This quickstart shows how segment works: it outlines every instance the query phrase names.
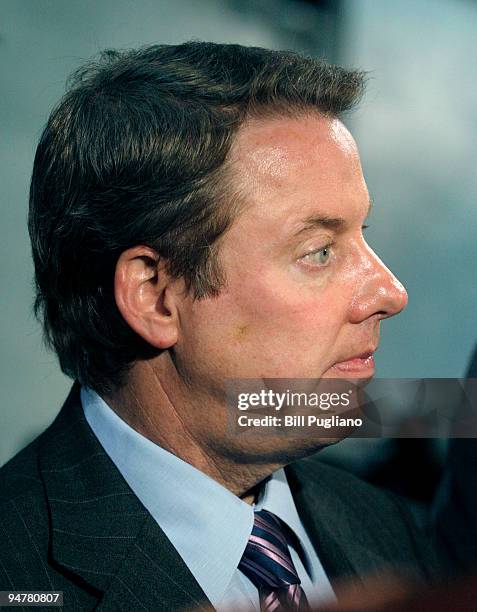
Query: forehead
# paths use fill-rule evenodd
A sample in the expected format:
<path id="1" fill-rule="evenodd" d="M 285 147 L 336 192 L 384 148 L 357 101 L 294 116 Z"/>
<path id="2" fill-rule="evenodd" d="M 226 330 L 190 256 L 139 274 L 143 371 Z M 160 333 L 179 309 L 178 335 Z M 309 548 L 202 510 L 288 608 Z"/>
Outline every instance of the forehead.
<path id="1" fill-rule="evenodd" d="M 358 151 L 355 141 L 343 123 L 337 119 L 314 114 L 297 118 L 278 117 L 250 120 L 239 131 L 231 153 L 231 160 L 237 181 L 251 212 L 255 217 L 266 216 L 270 222 L 275 218 L 286 225 L 292 224 L 295 219 L 306 213 L 313 214 L 314 210 L 333 216 L 355 215 L 362 213 L 363 196 L 367 205 L 367 192 L 362 175 Z"/>

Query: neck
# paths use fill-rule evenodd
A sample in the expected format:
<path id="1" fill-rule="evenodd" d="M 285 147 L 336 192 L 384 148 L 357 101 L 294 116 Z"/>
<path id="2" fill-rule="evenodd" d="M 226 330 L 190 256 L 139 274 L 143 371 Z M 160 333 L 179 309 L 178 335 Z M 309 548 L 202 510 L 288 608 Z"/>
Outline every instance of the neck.
<path id="1" fill-rule="evenodd" d="M 255 502 L 261 482 L 286 463 L 278 460 L 256 461 L 249 459 L 244 449 L 234 445 L 226 434 L 225 408 L 215 400 L 202 397 L 200 392 L 195 393 L 181 385 L 175 369 L 168 360 L 159 369 L 148 361 L 135 363 L 129 374 L 128 383 L 116 392 L 104 397 L 109 406 L 126 422 L 139 433 L 212 478 L 249 504 Z"/>

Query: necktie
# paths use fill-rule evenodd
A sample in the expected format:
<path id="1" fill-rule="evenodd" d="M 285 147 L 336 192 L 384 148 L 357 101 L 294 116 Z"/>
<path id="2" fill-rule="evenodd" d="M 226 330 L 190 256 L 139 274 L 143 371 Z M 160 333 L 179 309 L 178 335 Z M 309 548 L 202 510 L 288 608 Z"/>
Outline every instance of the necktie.
<path id="1" fill-rule="evenodd" d="M 309 610 L 307 600 L 289 552 L 287 541 L 283 531 L 283 524 L 277 516 L 265 510 L 255 512 L 253 530 L 242 558 L 238 567 L 251 581 L 259 591 L 261 612 L 276 612 L 285 611 L 303 612 Z"/>

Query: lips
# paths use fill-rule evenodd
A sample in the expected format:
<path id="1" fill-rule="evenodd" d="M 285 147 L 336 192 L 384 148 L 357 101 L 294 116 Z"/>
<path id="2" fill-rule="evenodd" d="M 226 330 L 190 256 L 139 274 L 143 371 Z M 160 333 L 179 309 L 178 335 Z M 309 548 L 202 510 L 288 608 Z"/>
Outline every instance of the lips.
<path id="1" fill-rule="evenodd" d="M 344 361 L 334 364 L 333 368 L 342 372 L 350 373 L 353 372 L 365 372 L 374 371 L 375 366 L 374 355 L 374 350 L 368 351 L 359 355 L 350 357 L 350 358 Z"/>

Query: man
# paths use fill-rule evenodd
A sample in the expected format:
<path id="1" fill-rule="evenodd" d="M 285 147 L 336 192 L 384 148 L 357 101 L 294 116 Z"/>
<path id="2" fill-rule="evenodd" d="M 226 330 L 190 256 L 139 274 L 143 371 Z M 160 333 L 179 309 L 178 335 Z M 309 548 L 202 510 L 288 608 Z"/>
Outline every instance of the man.
<path id="1" fill-rule="evenodd" d="M 194 42 L 176 46 L 156 46 L 125 53 L 110 52 L 79 71 L 71 89 L 51 116 L 39 144 L 32 178 L 29 222 L 37 291 L 35 307 L 63 371 L 77 381 L 54 424 L 1 470 L 3 545 L 0 554 L 1 589 L 63 590 L 66 609 L 136 610 L 215 609 L 306 609 L 308 604 L 333 601 L 335 581 L 393 567 L 424 579 L 432 571 L 426 548 L 398 500 L 347 475 L 306 458 L 330 442 L 321 435 L 230 435 L 226 424 L 225 391 L 228 379 L 323 378 L 370 378 L 382 320 L 403 310 L 407 297 L 403 287 L 366 244 L 362 231 L 370 205 L 355 142 L 337 115 L 356 104 L 363 90 L 363 75 L 292 54 L 238 46 Z"/>

